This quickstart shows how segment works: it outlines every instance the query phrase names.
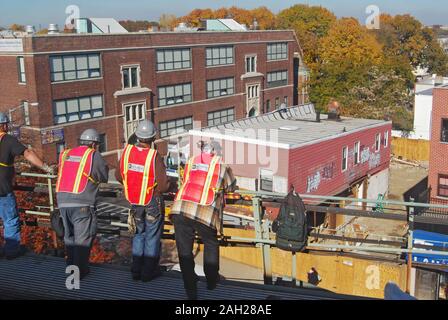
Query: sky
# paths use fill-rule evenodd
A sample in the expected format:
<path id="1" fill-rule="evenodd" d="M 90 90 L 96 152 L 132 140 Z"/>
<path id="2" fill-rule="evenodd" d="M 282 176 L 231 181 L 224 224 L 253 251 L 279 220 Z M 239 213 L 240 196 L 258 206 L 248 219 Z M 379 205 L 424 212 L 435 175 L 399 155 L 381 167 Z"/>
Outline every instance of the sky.
<path id="1" fill-rule="evenodd" d="M 311 5 L 320 5 L 329 9 L 339 17 L 353 16 L 364 22 L 367 18 L 366 9 L 368 5 L 377 5 L 381 12 L 386 12 L 392 14 L 402 14 L 409 13 L 416 17 L 426 25 L 439 24 L 448 25 L 448 6 L 445 0 L 310 0 L 306 1 L 294 0 L 14 0 L 10 1 L 2 0 L 0 7 L 0 26 L 8 26 L 13 23 L 25 25 L 33 25 L 38 29 L 47 27 L 49 23 L 56 23 L 62 26 L 67 18 L 66 9 L 68 5 L 75 5 L 79 7 L 81 17 L 110 17 L 120 20 L 153 20 L 157 21 L 161 14 L 166 13 L 181 16 L 196 8 L 214 8 L 236 6 L 250 9 L 261 6 L 266 6 L 271 10 L 276 13 L 297 3 L 303 3 Z"/>

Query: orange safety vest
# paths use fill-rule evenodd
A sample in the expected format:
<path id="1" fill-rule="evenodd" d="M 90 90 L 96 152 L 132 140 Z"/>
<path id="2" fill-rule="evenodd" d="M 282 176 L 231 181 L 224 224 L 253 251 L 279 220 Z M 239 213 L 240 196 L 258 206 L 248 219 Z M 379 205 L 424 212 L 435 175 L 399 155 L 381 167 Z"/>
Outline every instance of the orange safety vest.
<path id="1" fill-rule="evenodd" d="M 67 149 L 62 152 L 60 156 L 59 163 L 58 178 L 56 188 L 56 192 L 64 192 L 78 194 L 84 192 L 89 180 L 96 183 L 90 176 L 93 162 L 93 155 L 95 150 L 86 146 L 80 146 L 73 149 Z"/>
<path id="2" fill-rule="evenodd" d="M 186 165 L 184 175 L 184 181 L 176 196 L 176 200 L 190 201 L 202 205 L 211 205 L 215 199 L 216 192 L 219 188 L 220 181 L 221 157 L 204 153 L 202 154 L 191 158 Z"/>
<path id="3" fill-rule="evenodd" d="M 3 167 L 10 168 L 14 166 L 13 164 L 9 164 L 3 163 L 0 162 L 0 167 Z M 5 132 L 1 132 L 0 135 L 0 143 L 1 141 L 6 134 Z"/>
<path id="4" fill-rule="evenodd" d="M 127 145 L 124 150 L 124 152 L 120 162 L 120 170 L 125 191 L 125 196 L 131 205 L 147 206 L 153 198 L 154 190 L 157 184 L 155 181 L 155 163 L 157 152 L 155 149 L 147 148 L 142 148 L 132 145 Z"/>

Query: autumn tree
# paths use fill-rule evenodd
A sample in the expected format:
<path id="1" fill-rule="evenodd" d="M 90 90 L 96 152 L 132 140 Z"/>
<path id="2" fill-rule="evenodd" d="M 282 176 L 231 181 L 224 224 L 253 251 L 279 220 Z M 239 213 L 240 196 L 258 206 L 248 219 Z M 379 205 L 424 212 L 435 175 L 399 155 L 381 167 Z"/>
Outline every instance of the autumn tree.
<path id="1" fill-rule="evenodd" d="M 386 56 L 405 57 L 412 68 L 422 67 L 427 68 L 430 73 L 437 73 L 445 75 L 448 73 L 448 60 L 439 44 L 433 31 L 429 28 L 424 27 L 417 19 L 409 15 L 399 15 L 393 16 L 385 14 L 380 16 L 381 28 L 375 31 L 378 39 L 384 46 L 384 52 Z"/>
<path id="2" fill-rule="evenodd" d="M 123 20 L 118 22 L 128 31 L 131 32 L 137 32 L 143 30 L 147 30 L 151 28 L 151 27 L 158 26 L 158 22 L 153 21 L 141 20 L 136 21 L 130 20 Z"/>
<path id="3" fill-rule="evenodd" d="M 8 28 L 12 31 L 16 31 L 23 32 L 25 31 L 25 27 L 22 25 L 17 24 L 13 24 Z"/>
<path id="4" fill-rule="evenodd" d="M 304 52 L 304 61 L 311 69 L 313 64 L 317 62 L 318 58 L 318 53 L 319 41 L 328 34 L 330 28 L 337 20 L 336 16 L 331 12 L 323 7 L 298 4 L 282 11 L 277 16 L 277 27 L 280 29 L 291 29 L 295 30 L 301 46 Z"/>
<path id="5" fill-rule="evenodd" d="M 362 84 L 365 76 L 371 68 L 380 64 L 382 57 L 382 52 L 381 47 L 374 36 L 366 32 L 365 28 L 360 25 L 357 20 L 347 18 L 336 21 L 329 30 L 327 35 L 321 39 L 317 53 L 318 59 L 312 70 L 311 83 L 312 88 L 310 98 L 318 107 L 323 109 L 331 99 L 340 99 L 352 88 L 357 85 Z"/>
<path id="6" fill-rule="evenodd" d="M 162 14 L 159 19 L 159 25 L 161 29 L 169 30 L 173 30 L 176 26 L 178 22 L 178 18 L 175 15 L 171 14 Z"/>
<path id="7" fill-rule="evenodd" d="M 264 30 L 269 29 L 274 29 L 276 25 L 276 16 L 268 8 L 263 6 L 252 10 L 248 10 L 234 6 L 228 8 L 224 7 L 214 10 L 208 8 L 206 9 L 195 9 L 185 16 L 181 17 L 179 20 L 188 24 L 193 27 L 202 27 L 202 20 L 211 19 L 222 19 L 231 18 L 235 20 L 240 24 L 244 24 L 249 27 L 253 25 L 255 20 L 257 21 L 258 29 Z"/>

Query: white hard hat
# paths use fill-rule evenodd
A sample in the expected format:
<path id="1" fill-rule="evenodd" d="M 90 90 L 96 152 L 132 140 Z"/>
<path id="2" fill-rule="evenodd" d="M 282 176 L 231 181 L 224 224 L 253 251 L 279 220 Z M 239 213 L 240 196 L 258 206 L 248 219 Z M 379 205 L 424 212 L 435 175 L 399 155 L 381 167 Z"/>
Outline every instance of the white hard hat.
<path id="1" fill-rule="evenodd" d="M 145 139 L 145 140 L 153 138 L 157 133 L 157 131 L 153 123 L 149 120 L 141 120 L 143 121 L 139 122 L 138 126 L 135 132 L 137 138 L 141 139 Z"/>
<path id="2" fill-rule="evenodd" d="M 100 136 L 97 130 L 93 129 L 87 129 L 82 133 L 80 137 L 80 141 L 91 142 L 100 142 Z"/>

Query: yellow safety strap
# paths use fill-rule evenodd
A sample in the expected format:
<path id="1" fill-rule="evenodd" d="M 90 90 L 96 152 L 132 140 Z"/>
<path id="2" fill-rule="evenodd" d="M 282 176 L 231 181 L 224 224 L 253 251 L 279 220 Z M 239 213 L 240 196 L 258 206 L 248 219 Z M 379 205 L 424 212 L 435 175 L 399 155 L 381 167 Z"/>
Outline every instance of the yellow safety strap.
<path id="1" fill-rule="evenodd" d="M 63 151 L 61 158 L 60 168 L 58 176 L 57 184 L 56 188 L 56 192 L 58 192 L 59 191 L 62 174 L 65 161 L 69 151 L 71 150 L 69 149 L 67 149 Z"/>
<path id="2" fill-rule="evenodd" d="M 100 184 L 95 180 L 89 175 L 88 175 L 84 172 L 83 171 L 83 175 L 90 181 L 94 184 Z"/>
<path id="3" fill-rule="evenodd" d="M 84 154 L 81 160 L 78 170 L 75 180 L 75 183 L 73 189 L 73 193 L 79 193 L 79 190 L 81 179 L 84 175 L 83 175 L 87 160 L 89 156 L 94 150 L 94 149 L 89 148 Z"/>
<path id="4" fill-rule="evenodd" d="M 185 178 L 177 195 L 176 200 L 181 200 L 182 195 L 184 191 L 186 185 L 189 179 L 191 168 L 193 164 L 194 158 L 192 157 L 188 160 L 187 168 L 184 173 L 184 176 Z M 179 178 L 180 180 L 180 177 Z"/>
<path id="5" fill-rule="evenodd" d="M 152 186 L 147 187 L 147 186 L 149 182 L 149 173 L 156 153 L 154 149 L 150 149 L 145 162 L 143 177 L 140 194 L 140 198 L 139 205 L 143 205 L 142 206 L 146 204 L 145 201 L 146 196 L 149 191 L 157 185 L 155 184 Z"/>
<path id="6" fill-rule="evenodd" d="M 124 172 L 123 173 L 123 181 L 125 189 L 125 195 L 127 199 L 129 199 L 128 192 L 127 174 L 128 172 L 129 159 L 130 153 L 133 147 L 132 145 L 127 145 L 124 152 L 123 159 Z"/>
<path id="7" fill-rule="evenodd" d="M 209 192 L 214 173 L 216 166 L 220 159 L 220 157 L 218 156 L 214 156 L 210 164 L 205 183 L 202 192 L 200 204 L 202 205 L 206 205 L 207 200 L 208 196 L 208 192 Z"/>

